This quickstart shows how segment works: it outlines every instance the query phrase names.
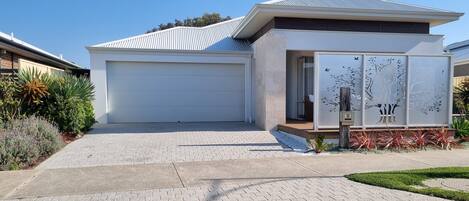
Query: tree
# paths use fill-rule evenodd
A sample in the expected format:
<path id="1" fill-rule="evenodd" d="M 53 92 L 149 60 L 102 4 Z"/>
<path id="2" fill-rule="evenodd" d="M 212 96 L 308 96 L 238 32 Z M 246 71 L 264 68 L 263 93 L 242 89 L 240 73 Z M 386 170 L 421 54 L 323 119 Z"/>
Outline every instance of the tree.
<path id="1" fill-rule="evenodd" d="M 187 18 L 183 20 L 179 20 L 177 19 L 173 22 L 168 23 L 164 24 L 160 24 L 159 26 L 147 31 L 146 33 L 150 33 L 158 31 L 167 29 L 181 26 L 192 27 L 202 27 L 233 19 L 229 16 L 225 17 L 223 17 L 218 13 L 205 13 L 203 16 L 199 17 L 191 18 Z"/>

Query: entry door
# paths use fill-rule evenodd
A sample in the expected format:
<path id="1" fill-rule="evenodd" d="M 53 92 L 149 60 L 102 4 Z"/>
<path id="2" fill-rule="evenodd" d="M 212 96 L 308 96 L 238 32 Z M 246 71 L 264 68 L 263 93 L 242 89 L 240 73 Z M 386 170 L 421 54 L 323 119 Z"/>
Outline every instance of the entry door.
<path id="1" fill-rule="evenodd" d="M 297 90 L 298 118 L 304 119 L 310 118 L 312 111 L 309 111 L 310 115 L 306 115 L 306 106 L 305 102 L 307 97 L 312 97 L 314 94 L 314 57 L 301 57 L 298 62 L 297 81 L 298 81 L 297 86 L 298 86 Z"/>
<path id="2" fill-rule="evenodd" d="M 244 100 L 244 66 L 235 64 L 213 64 L 191 63 L 150 63 L 128 62 L 109 62 L 107 68 L 108 76 L 108 118 L 111 123 L 142 122 L 198 122 L 221 121 L 244 121 L 245 113 Z"/>

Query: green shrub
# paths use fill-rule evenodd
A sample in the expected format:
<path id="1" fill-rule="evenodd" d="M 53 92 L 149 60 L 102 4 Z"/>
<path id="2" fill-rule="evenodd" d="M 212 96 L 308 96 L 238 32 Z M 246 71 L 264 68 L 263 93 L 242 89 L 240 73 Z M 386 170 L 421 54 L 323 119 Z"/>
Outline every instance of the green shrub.
<path id="1" fill-rule="evenodd" d="M 94 111 L 94 109 L 91 101 L 86 101 L 83 106 L 84 108 L 85 121 L 85 125 L 84 130 L 90 130 L 92 126 L 96 123 Z"/>
<path id="2" fill-rule="evenodd" d="M 464 137 L 468 137 L 469 135 L 469 121 L 464 118 L 454 118 L 452 126 L 455 130 L 456 128 L 456 133 L 455 137 L 460 138 Z"/>
<path id="3" fill-rule="evenodd" d="M 0 170 L 10 170 L 19 169 L 33 165 L 36 162 L 42 157 L 46 157 L 51 155 L 61 148 L 63 145 L 58 129 L 44 119 L 32 116 L 28 118 L 13 120 L 6 125 L 6 129 L 0 132 Z"/>
<path id="4" fill-rule="evenodd" d="M 21 100 L 19 96 L 20 89 L 18 84 L 14 78 L 10 76 L 5 76 L 0 78 L 0 122 L 7 122 L 11 120 L 20 116 L 21 114 Z"/>
<path id="5" fill-rule="evenodd" d="M 61 131 L 74 134 L 87 131 L 95 123 L 93 109 L 91 102 L 94 95 L 94 86 L 90 83 L 88 79 L 82 77 L 78 78 L 70 75 L 65 75 L 65 76 L 57 78 L 50 82 L 49 89 L 50 95 L 48 100 L 46 114 L 44 114 L 47 118 L 56 123 Z"/>
<path id="6" fill-rule="evenodd" d="M 12 77 L 6 77 L 0 80 L 0 126 L 14 119 L 24 116 L 39 116 L 43 117 L 57 125 L 61 132 L 66 132 L 72 134 L 77 134 L 88 131 L 95 122 L 92 103 L 94 96 L 94 87 L 88 79 L 83 77 L 77 77 L 70 75 L 56 75 L 42 74 L 35 70 L 19 71 L 16 80 Z"/>
<path id="7" fill-rule="evenodd" d="M 454 92 L 454 98 L 453 103 L 454 109 L 455 111 L 452 112 L 456 112 L 460 114 L 466 114 L 469 108 L 469 80 L 464 80 L 459 86 L 455 87 Z"/>

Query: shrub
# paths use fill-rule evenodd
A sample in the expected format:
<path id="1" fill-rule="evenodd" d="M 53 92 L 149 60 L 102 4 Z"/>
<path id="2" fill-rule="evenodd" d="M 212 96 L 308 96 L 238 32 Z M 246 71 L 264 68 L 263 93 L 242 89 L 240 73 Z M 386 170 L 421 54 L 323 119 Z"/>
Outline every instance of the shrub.
<path id="1" fill-rule="evenodd" d="M 56 123 L 61 131 L 73 134 L 76 134 L 87 131 L 94 123 L 94 115 L 91 103 L 94 95 L 94 87 L 87 78 L 75 77 L 71 75 L 67 75 L 55 76 L 47 74 L 42 74 L 34 70 L 20 71 L 17 83 L 19 87 L 18 93 L 22 100 L 22 107 L 26 115 L 33 115 L 45 117 L 50 121 Z"/>
<path id="2" fill-rule="evenodd" d="M 21 100 L 18 96 L 19 90 L 19 86 L 17 82 L 15 81 L 13 77 L 9 76 L 5 76 L 0 78 L 0 122 L 4 122 L 2 124 L 20 116 L 21 114 Z"/>
<path id="3" fill-rule="evenodd" d="M 456 105 L 459 109 L 461 113 L 465 113 L 467 108 L 469 104 L 469 80 L 464 80 L 459 86 L 455 87 L 454 94 L 454 101 Z"/>
<path id="4" fill-rule="evenodd" d="M 91 101 L 87 101 L 83 103 L 83 106 L 85 118 L 85 125 L 84 130 L 86 131 L 90 129 L 96 122 L 95 118 L 94 109 Z"/>
<path id="5" fill-rule="evenodd" d="M 379 148 L 388 149 L 392 149 L 399 150 L 403 149 L 408 148 L 410 147 L 410 143 L 406 137 L 405 136 L 403 132 L 399 132 L 397 131 L 395 132 L 383 133 L 378 136 L 377 143 L 379 147 Z"/>
<path id="6" fill-rule="evenodd" d="M 65 76 L 54 79 L 50 84 L 49 88 L 50 96 L 48 100 L 47 108 L 45 116 L 49 119 L 57 124 L 62 132 L 66 132 L 74 134 L 87 131 L 92 126 L 95 121 L 91 101 L 94 95 L 94 86 L 85 78 L 79 78 L 69 75 L 65 75 Z"/>
<path id="7" fill-rule="evenodd" d="M 414 144 L 413 146 L 418 149 L 425 149 L 428 143 L 428 137 L 427 133 L 425 133 L 421 130 L 415 131 L 412 137 L 412 141 Z"/>
<path id="8" fill-rule="evenodd" d="M 19 94 L 22 99 L 22 107 L 24 112 L 28 115 L 36 115 L 42 111 L 40 111 L 43 106 L 44 102 L 46 98 L 49 94 L 48 89 L 48 85 L 50 82 L 51 77 L 47 74 L 42 74 L 34 69 L 30 70 L 21 71 L 18 75 Z"/>
<path id="9" fill-rule="evenodd" d="M 34 138 L 30 135 L 19 130 L 15 129 L 16 130 L 8 130 L 4 131 L 0 138 L 0 170 L 15 170 L 20 169 L 24 167 L 30 166 L 34 161 L 40 157 L 39 150 L 35 143 Z"/>
<path id="10" fill-rule="evenodd" d="M 63 146 L 59 131 L 56 127 L 49 123 L 44 119 L 32 116 L 28 118 L 13 120 L 6 125 L 6 129 L 4 131 L 0 131 L 0 170 L 12 170 L 27 167 L 32 165 L 42 157 L 50 156 Z"/>
<path id="11" fill-rule="evenodd" d="M 331 148 L 331 145 L 326 143 L 325 142 L 325 136 L 321 135 L 320 135 L 313 139 L 307 139 L 308 143 L 313 147 L 315 152 L 317 153 L 321 153 Z"/>
<path id="12" fill-rule="evenodd" d="M 354 149 L 365 149 L 369 150 L 376 149 L 376 140 L 370 135 L 365 132 L 361 132 L 358 134 L 353 134 L 350 139 L 350 147 Z"/>
<path id="13" fill-rule="evenodd" d="M 8 124 L 6 129 L 9 130 L 15 130 L 15 129 L 28 134 L 35 138 L 40 151 L 40 155 L 49 155 L 54 153 L 62 146 L 62 142 L 60 138 L 60 134 L 58 129 L 55 126 L 44 119 L 43 118 L 31 116 L 31 117 L 23 119 L 15 120 Z"/>
<path id="14" fill-rule="evenodd" d="M 83 77 L 77 77 L 70 75 L 63 75 L 57 76 L 46 74 L 42 74 L 33 69 L 19 72 L 16 80 L 10 77 L 0 80 L 0 125 L 10 121 L 23 115 L 28 116 L 34 115 L 43 117 L 57 125 L 61 132 L 66 132 L 72 134 L 77 134 L 89 130 L 95 122 L 93 110 L 92 102 L 94 95 L 94 87 L 88 79 Z"/>
<path id="15" fill-rule="evenodd" d="M 469 135 L 469 121 L 464 118 L 455 118 L 453 121 L 452 127 L 457 130 L 456 131 L 455 137 L 459 138 L 468 137 Z"/>
<path id="16" fill-rule="evenodd" d="M 450 150 L 452 146 L 453 143 L 451 139 L 451 135 L 449 133 L 447 129 L 439 129 L 441 130 L 437 130 L 431 131 L 430 140 L 431 143 L 441 148 L 442 149 Z"/>

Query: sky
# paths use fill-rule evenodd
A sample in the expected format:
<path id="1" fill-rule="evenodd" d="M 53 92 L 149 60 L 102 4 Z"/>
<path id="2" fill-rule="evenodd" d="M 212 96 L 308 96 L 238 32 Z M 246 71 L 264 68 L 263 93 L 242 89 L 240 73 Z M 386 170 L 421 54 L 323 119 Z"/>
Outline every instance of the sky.
<path id="1" fill-rule="evenodd" d="M 89 54 L 85 47 L 101 43 L 141 34 L 150 29 L 162 23 L 172 22 L 176 19 L 184 19 L 188 17 L 196 17 L 208 12 L 217 12 L 225 16 L 238 17 L 246 15 L 255 3 L 262 2 L 262 0 L 39 0 L 15 0 L 2 2 L 2 10 L 0 14 L 0 31 L 6 33 L 13 33 L 18 38 L 56 55 L 62 54 L 66 60 L 75 62 L 85 68 L 89 68 Z M 440 26 L 432 29 L 432 34 L 446 34 L 445 45 L 469 39 L 469 0 L 398 0 L 399 2 L 419 5 L 453 11 L 467 13 L 468 16 L 463 16 L 459 21 Z"/>

